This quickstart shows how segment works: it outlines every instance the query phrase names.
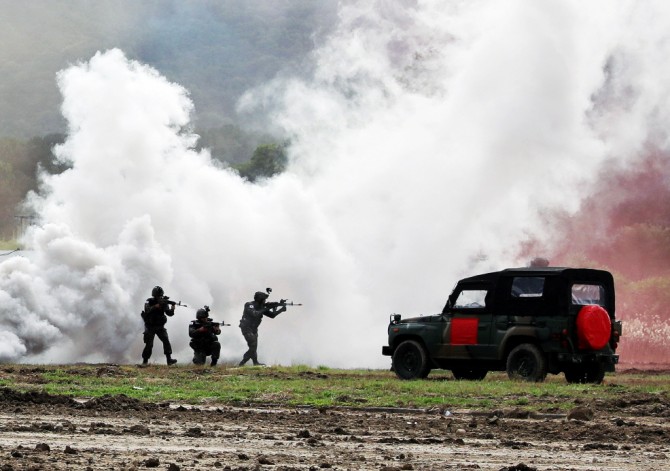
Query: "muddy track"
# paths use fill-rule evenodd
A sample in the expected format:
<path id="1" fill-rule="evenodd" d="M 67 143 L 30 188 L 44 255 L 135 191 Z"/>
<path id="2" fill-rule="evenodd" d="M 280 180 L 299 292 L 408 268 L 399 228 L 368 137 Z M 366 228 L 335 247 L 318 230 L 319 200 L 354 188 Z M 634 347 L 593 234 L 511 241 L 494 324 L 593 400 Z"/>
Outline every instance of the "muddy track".
<path id="1" fill-rule="evenodd" d="M 653 395 L 579 405 L 568 414 L 550 413 L 534 415 L 522 410 L 504 410 L 487 413 L 436 410 L 274 408 L 196 407 L 164 403 L 145 403 L 123 396 L 108 396 L 84 402 L 42 393 L 18 393 L 9 389 L 0 389 L 0 470 L 126 470 L 151 468 L 172 470 L 304 470 L 337 469 L 412 470 L 437 469 L 525 470 L 670 470 L 670 405 L 666 399 Z"/>

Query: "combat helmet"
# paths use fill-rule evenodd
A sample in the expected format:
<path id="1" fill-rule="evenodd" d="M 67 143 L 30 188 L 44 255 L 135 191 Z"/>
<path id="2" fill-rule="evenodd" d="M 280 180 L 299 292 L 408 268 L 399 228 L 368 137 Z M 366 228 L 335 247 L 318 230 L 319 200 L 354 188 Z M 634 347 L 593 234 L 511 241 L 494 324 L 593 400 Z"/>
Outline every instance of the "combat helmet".
<path id="1" fill-rule="evenodd" d="M 207 318 L 209 316 L 209 312 L 210 310 L 208 306 L 204 306 L 204 308 L 198 309 L 196 313 L 196 318 L 199 319 Z"/>
<path id="2" fill-rule="evenodd" d="M 254 301 L 258 302 L 266 300 L 268 298 L 268 294 L 263 292 L 257 291 L 254 295 Z"/>
<path id="3" fill-rule="evenodd" d="M 158 286 L 155 286 L 152 290 L 152 296 L 155 297 L 161 297 L 164 295 L 164 291 L 162 287 Z"/>

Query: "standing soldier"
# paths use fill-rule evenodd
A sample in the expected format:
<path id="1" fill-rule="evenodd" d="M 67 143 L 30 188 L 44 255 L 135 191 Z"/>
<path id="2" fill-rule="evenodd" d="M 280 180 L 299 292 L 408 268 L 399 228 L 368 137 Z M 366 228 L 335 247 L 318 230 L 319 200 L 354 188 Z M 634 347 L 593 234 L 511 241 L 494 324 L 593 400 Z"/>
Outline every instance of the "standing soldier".
<path id="1" fill-rule="evenodd" d="M 244 354 L 239 366 L 244 365 L 250 358 L 254 365 L 264 365 L 257 360 L 258 335 L 258 328 L 264 316 L 275 318 L 277 315 L 286 310 L 286 306 L 279 303 L 273 303 L 273 306 L 267 306 L 266 301 L 268 294 L 261 292 L 256 292 L 254 296 L 254 301 L 245 303 L 242 317 L 240 323 L 240 327 L 243 335 L 248 345 L 248 350 Z"/>
<path id="2" fill-rule="evenodd" d="M 216 337 L 221 333 L 220 324 L 212 321 L 209 317 L 209 306 L 204 306 L 204 308 L 198 309 L 196 313 L 196 320 L 192 321 L 189 326 L 190 346 L 194 352 L 193 363 L 199 365 L 206 363 L 206 357 L 211 355 L 211 367 L 217 364 L 220 353 L 221 346 Z"/>
<path id="3" fill-rule="evenodd" d="M 152 297 L 147 299 L 144 306 L 144 310 L 141 315 L 145 325 L 143 337 L 145 347 L 142 353 L 143 365 L 148 364 L 148 361 L 152 354 L 153 345 L 155 335 L 159 338 L 163 344 L 163 350 L 166 357 L 167 366 L 177 363 L 177 360 L 172 358 L 172 350 L 168 335 L 165 326 L 168 316 L 174 316 L 175 302 L 170 302 L 164 296 L 164 290 L 159 286 L 155 286 L 152 290 Z"/>

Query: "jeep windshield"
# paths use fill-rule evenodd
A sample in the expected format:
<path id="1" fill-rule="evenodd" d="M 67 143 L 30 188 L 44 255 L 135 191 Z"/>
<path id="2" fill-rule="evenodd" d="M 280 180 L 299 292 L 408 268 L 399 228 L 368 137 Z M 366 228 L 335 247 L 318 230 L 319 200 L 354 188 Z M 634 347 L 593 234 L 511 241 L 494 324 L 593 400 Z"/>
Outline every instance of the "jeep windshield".
<path id="1" fill-rule="evenodd" d="M 488 291 L 483 289 L 464 289 L 459 293 L 453 306 L 454 309 L 472 309 L 483 308 L 487 305 L 485 300 Z"/>

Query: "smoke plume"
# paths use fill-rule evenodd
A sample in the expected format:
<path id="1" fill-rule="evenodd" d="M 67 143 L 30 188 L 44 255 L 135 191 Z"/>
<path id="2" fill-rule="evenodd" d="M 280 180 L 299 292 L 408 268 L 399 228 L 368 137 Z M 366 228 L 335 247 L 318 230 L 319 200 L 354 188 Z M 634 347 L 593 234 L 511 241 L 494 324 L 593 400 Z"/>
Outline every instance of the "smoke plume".
<path id="1" fill-rule="evenodd" d="M 186 90 L 116 49 L 98 53 L 87 62 L 71 66 L 57 75 L 70 136 L 54 153 L 73 167 L 59 176 L 42 176 L 42 196 L 33 195 L 29 201 L 41 220 L 24 238 L 32 255 L 0 263 L 0 316 L 4 333 L 0 361 L 137 361 L 142 346 L 139 310 L 154 285 L 162 285 L 169 296 L 190 304 L 167 323 L 178 358 L 189 360 L 186 326 L 199 306 L 211 305 L 213 318 L 233 324 L 222 333 L 223 359 L 237 361 L 246 347 L 237 327 L 243 303 L 269 285 L 275 295 L 305 304 L 261 325 L 259 355 L 264 362 L 352 367 L 387 367 L 388 359 L 381 356 L 389 314 L 437 313 L 458 277 L 521 264 L 519 245 L 528 240 L 552 241 L 545 215 L 553 211 L 575 214 L 603 168 L 634 161 L 650 142 L 665 150 L 667 84 L 661 66 L 670 18 L 663 2 L 593 2 L 469 1 L 343 3 L 335 31 L 310 56 L 312 75 L 306 80 L 285 75 L 245 94 L 239 109 L 251 116 L 263 116 L 290 140 L 288 172 L 255 185 L 245 182 L 231 170 L 215 165 L 207 151 L 194 151 L 196 140 L 188 125 L 195 111 Z"/>

